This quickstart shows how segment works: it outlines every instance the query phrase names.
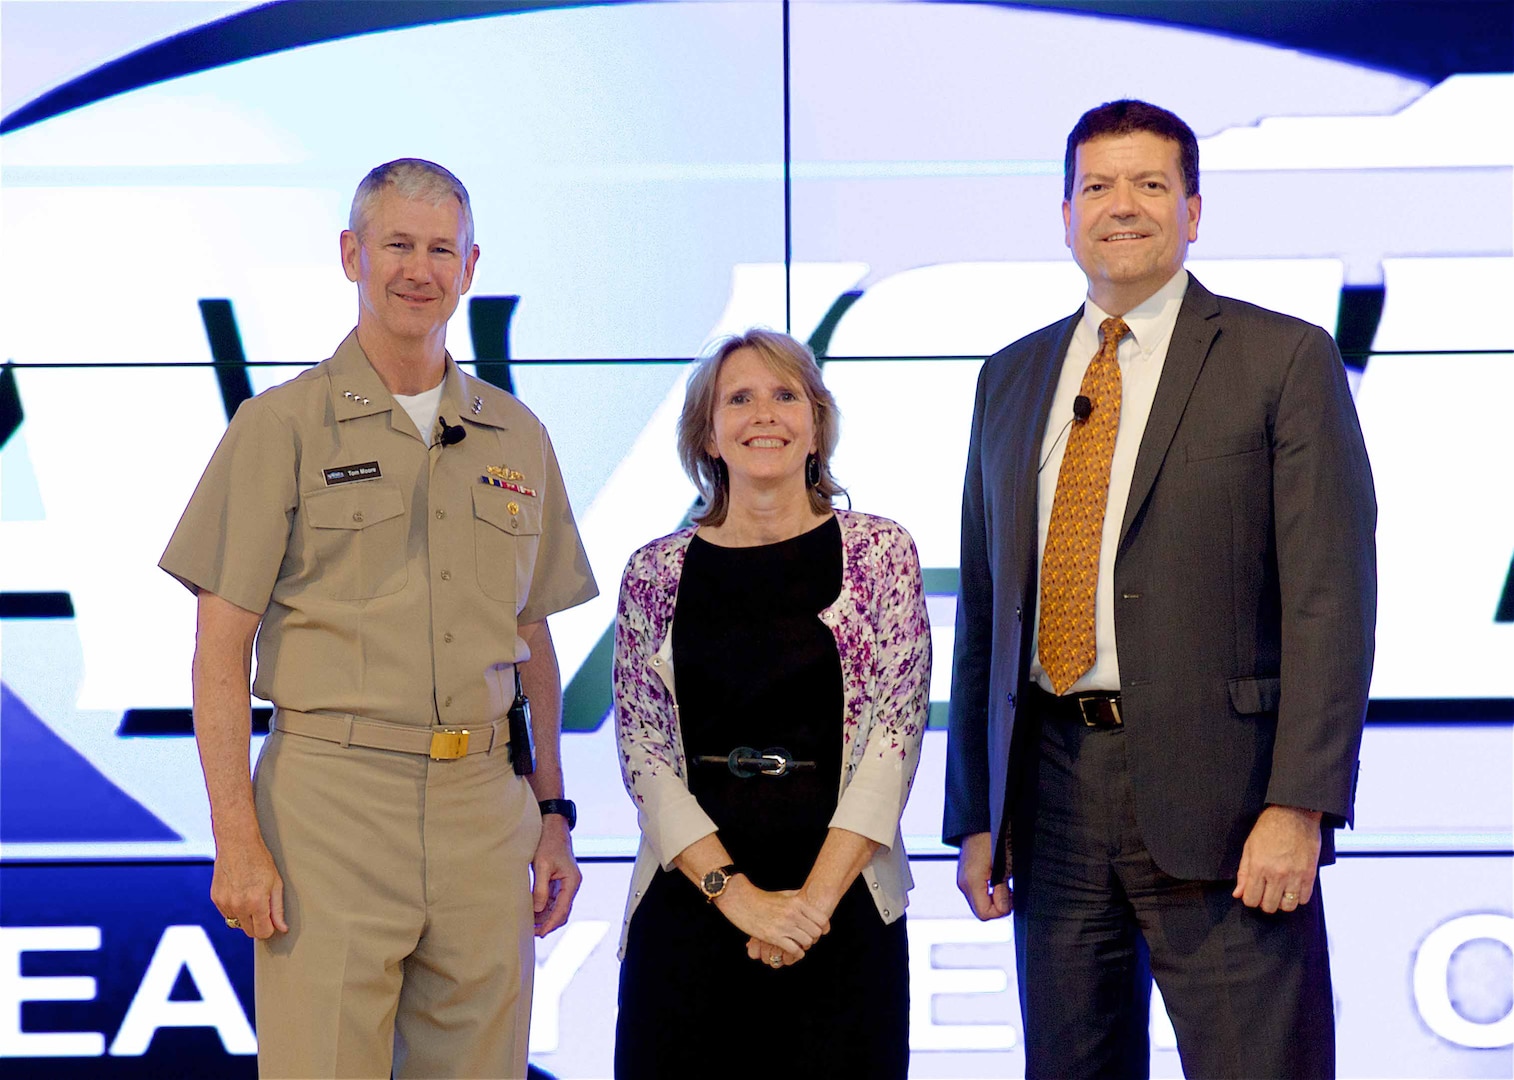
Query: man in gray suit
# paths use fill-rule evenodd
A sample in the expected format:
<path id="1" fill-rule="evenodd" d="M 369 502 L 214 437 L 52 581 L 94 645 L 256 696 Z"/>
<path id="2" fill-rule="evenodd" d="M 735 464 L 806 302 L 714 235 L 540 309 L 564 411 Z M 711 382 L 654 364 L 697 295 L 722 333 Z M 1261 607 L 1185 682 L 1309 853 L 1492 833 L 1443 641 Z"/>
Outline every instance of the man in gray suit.
<path id="1" fill-rule="evenodd" d="M 1197 140 L 1182 119 L 1141 101 L 1115 101 L 1084 114 L 1067 139 L 1063 212 L 1067 243 L 1089 282 L 1083 309 L 989 357 L 980 374 L 966 472 L 944 836 L 961 849 L 957 881 L 979 919 L 1004 917 L 1013 905 L 1028 1076 L 1147 1076 L 1150 974 L 1162 989 L 1188 1076 L 1333 1076 L 1333 1006 L 1317 867 L 1333 860 L 1333 830 L 1351 821 L 1357 762 L 1372 663 L 1375 610 L 1375 502 L 1369 465 L 1340 356 L 1323 329 L 1208 291 L 1182 267 L 1200 220 Z"/>

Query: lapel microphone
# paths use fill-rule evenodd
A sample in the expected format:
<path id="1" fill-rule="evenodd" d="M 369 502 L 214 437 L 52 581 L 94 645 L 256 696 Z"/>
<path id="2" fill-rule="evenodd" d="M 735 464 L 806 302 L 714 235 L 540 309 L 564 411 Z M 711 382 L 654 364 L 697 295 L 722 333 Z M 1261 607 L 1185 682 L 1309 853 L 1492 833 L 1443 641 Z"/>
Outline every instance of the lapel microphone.
<path id="1" fill-rule="evenodd" d="M 1064 425 L 1050 449 L 1038 468 L 1037 474 L 1043 471 L 1051 455 L 1055 450 L 1057 444 L 1070 426 L 1075 422 L 1083 422 L 1087 420 L 1093 411 L 1093 403 L 1087 395 L 1080 394 L 1075 397 L 1073 404 L 1073 418 L 1069 419 Z"/>
<path id="2" fill-rule="evenodd" d="M 438 420 L 441 430 L 439 435 L 432 445 L 446 447 L 454 445 L 464 440 L 467 434 L 467 430 L 463 425 L 452 426 L 443 418 L 439 416 Z"/>

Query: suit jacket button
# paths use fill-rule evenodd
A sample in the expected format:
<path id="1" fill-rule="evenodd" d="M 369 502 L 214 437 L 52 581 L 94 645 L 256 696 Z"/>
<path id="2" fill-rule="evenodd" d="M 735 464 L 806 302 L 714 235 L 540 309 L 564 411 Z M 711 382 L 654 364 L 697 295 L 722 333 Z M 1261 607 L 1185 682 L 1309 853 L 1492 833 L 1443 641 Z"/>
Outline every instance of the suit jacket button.
<path id="1" fill-rule="evenodd" d="M 1018 623 L 1022 621 L 1022 607 L 1017 606 L 1015 613 L 1015 617 Z"/>
<path id="2" fill-rule="evenodd" d="M 1006 702 L 1012 707 L 1015 705 L 1015 695 L 1012 691 L 1006 694 Z"/>

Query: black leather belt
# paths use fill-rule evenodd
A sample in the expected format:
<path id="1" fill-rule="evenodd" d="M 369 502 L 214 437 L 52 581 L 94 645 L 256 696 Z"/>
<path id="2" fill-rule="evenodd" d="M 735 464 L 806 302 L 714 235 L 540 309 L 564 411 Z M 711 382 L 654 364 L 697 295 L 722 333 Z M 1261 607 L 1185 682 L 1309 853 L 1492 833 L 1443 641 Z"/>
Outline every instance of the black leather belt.
<path id="1" fill-rule="evenodd" d="M 1035 709 L 1045 715 L 1064 721 L 1079 722 L 1088 727 L 1114 729 L 1123 727 L 1121 696 L 1118 692 L 1097 691 L 1065 695 L 1048 694 L 1039 685 L 1031 683 L 1027 697 Z"/>
<path id="2" fill-rule="evenodd" d="M 751 747 L 736 747 L 727 755 L 700 755 L 695 757 L 695 763 L 703 765 L 725 765 L 734 776 L 745 779 L 760 775 L 781 777 L 796 769 L 815 768 L 815 761 L 796 761 L 784 747 L 770 748 L 760 752 Z"/>

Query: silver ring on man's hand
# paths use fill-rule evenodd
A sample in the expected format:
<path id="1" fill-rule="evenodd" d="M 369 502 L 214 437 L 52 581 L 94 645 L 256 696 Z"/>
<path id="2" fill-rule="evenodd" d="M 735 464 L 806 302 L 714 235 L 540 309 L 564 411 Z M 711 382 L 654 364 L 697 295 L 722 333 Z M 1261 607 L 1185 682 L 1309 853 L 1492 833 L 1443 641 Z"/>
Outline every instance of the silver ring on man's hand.
<path id="1" fill-rule="evenodd" d="M 239 919 L 236 917 L 226 917 L 225 920 L 226 926 L 233 929 L 240 929 L 241 925 Z"/>
<path id="2" fill-rule="evenodd" d="M 781 966 L 782 962 L 782 957 L 780 953 L 774 953 L 769 958 L 770 965 L 776 968 Z"/>

